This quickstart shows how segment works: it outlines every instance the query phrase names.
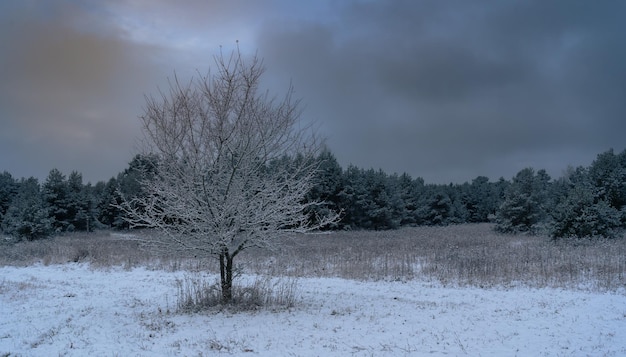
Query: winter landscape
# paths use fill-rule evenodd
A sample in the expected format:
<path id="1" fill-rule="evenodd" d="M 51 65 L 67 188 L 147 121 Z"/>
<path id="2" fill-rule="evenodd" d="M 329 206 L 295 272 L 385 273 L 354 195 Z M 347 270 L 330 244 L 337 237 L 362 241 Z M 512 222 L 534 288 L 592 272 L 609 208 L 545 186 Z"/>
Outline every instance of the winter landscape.
<path id="1" fill-rule="evenodd" d="M 386 1 L 109 1 L 0 1 L 0 212 L 0 356 L 439 356 L 626 356 L 626 192 L 624 15 L 626 2 L 552 1 L 548 2 Z"/>
<path id="2" fill-rule="evenodd" d="M 203 356 L 217 354 L 275 356 L 380 356 L 460 355 L 477 356 L 617 356 L 626 354 L 626 293 L 624 289 L 624 243 L 616 241 L 600 247 L 592 245 L 552 244 L 542 237 L 494 235 L 491 225 L 464 225 L 460 226 L 407 229 L 393 232 L 356 232 L 301 236 L 287 240 L 280 252 L 251 254 L 241 258 L 243 274 L 236 279 L 241 286 L 263 286 L 278 298 L 278 304 L 240 310 L 217 308 L 200 312 L 180 311 L 180 302 L 191 286 L 202 281 L 212 285 L 219 276 L 213 265 L 134 248 L 131 238 L 118 234 L 58 237 L 51 241 L 23 242 L 21 246 L 3 250 L 5 264 L 20 257 L 21 262 L 0 267 L 0 356 Z M 462 249 L 463 240 L 477 249 L 472 253 Z"/>

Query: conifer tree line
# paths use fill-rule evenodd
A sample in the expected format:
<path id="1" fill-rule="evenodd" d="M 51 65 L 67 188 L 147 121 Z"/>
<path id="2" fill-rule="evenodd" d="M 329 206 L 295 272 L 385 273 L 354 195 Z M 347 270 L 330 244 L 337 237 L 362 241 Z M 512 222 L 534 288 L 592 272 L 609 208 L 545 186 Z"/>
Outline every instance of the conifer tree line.
<path id="1" fill-rule="evenodd" d="M 553 180 L 544 170 L 523 169 L 510 180 L 491 181 L 483 175 L 463 184 L 426 184 L 422 178 L 413 178 L 407 174 L 389 174 L 381 170 L 365 169 L 350 165 L 345 169 L 340 166 L 332 153 L 327 150 L 319 155 L 319 180 L 306 199 L 324 201 L 326 206 L 313 206 L 308 213 L 312 219 L 323 215 L 326 209 L 343 213 L 341 221 L 328 229 L 383 230 L 410 226 L 489 222 L 495 222 L 495 229 L 502 233 L 548 234 L 555 239 L 570 237 L 620 237 L 626 228 L 626 149 L 617 155 L 612 149 L 599 154 L 589 167 L 568 168 L 562 177 Z M 140 181 L 151 177 L 155 157 L 135 156 L 125 170 L 106 182 L 84 183 L 81 173 L 75 171 L 67 175 L 54 168 L 41 184 L 35 177 L 16 179 L 8 172 L 0 173 L 0 229 L 3 235 L 20 240 L 35 240 L 66 232 L 129 228 L 123 212 L 118 209 L 123 200 L 142 195 Z M 285 158 L 279 165 L 289 164 L 289 158 Z"/>

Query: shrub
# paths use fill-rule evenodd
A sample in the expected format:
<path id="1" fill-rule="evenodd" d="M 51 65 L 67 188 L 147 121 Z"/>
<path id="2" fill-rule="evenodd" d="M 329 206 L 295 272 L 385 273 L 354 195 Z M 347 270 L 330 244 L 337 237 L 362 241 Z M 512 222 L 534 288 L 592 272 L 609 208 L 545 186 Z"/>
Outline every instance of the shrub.
<path id="1" fill-rule="evenodd" d="M 256 310 L 262 308 L 290 308 L 296 304 L 297 296 L 297 280 L 293 278 L 278 278 L 274 279 L 269 276 L 259 276 L 253 279 L 249 284 L 233 286 L 233 295 L 232 300 L 225 304 L 222 295 L 219 281 L 210 282 L 209 278 L 187 276 L 177 282 L 177 310 L 184 312 L 195 312 L 216 309 L 228 308 L 240 311 Z"/>

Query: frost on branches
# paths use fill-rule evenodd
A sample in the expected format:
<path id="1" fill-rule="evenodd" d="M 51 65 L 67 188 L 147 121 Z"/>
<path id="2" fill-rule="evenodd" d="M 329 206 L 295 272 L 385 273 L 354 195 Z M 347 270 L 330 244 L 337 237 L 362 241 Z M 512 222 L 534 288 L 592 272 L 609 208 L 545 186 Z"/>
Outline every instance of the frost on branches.
<path id="1" fill-rule="evenodd" d="M 163 233 L 151 241 L 170 249 L 179 248 L 218 258 L 220 263 L 222 296 L 224 302 L 232 301 L 233 258 L 249 247 L 272 248 L 277 237 L 287 232 L 304 232 L 320 228 L 339 220 L 336 211 L 312 221 L 306 214 L 307 210 L 324 202 L 306 202 L 306 195 L 315 183 L 319 162 L 315 158 L 323 146 L 309 128 L 300 126 L 298 102 L 292 98 L 291 86 L 282 101 L 259 92 L 259 82 L 264 69 L 261 61 L 255 56 L 246 62 L 238 50 L 228 56 L 221 55 L 215 58 L 216 71 L 183 85 L 176 79 L 170 83 L 169 90 L 156 97 L 147 97 L 144 115 L 140 117 L 143 125 L 146 153 L 154 157 L 151 178 L 141 182 L 144 195 L 125 200 L 121 207 L 127 215 L 130 226 L 154 228 Z"/>

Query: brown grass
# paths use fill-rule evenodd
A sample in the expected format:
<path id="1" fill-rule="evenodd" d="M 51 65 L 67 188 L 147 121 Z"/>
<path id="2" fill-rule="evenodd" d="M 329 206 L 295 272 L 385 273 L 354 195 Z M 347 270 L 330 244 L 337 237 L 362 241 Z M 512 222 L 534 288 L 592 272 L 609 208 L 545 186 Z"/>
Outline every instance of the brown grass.
<path id="1" fill-rule="evenodd" d="M 219 281 L 211 282 L 211 278 L 196 275 L 192 276 L 187 276 L 177 281 L 177 310 L 183 312 L 194 312 L 212 310 L 248 311 L 256 310 L 261 307 L 277 309 L 283 309 L 292 307 L 296 305 L 298 294 L 298 289 L 297 279 L 291 277 L 274 279 L 268 276 L 256 276 L 253 280 L 243 283 L 238 281 L 233 287 L 233 301 L 226 305 L 223 304 Z"/>
<path id="2" fill-rule="evenodd" d="M 299 277 L 338 277 L 360 280 L 403 280 L 420 279 L 450 285 L 486 287 L 519 285 L 534 287 L 552 287 L 601 291 L 623 291 L 626 287 L 626 239 L 602 240 L 578 240 L 554 242 L 544 236 L 514 236 L 495 233 L 489 224 L 464 225 L 457 226 L 408 228 L 392 231 L 360 231 L 302 235 L 280 239 L 276 251 L 248 250 L 238 256 L 235 262 L 245 273 Z M 0 245 L 0 265 L 27 265 L 35 263 L 52 264 L 87 261 L 94 266 L 124 266 L 128 268 L 143 266 L 154 269 L 208 271 L 217 272 L 217 264 L 213 259 L 204 260 L 175 253 L 167 254 L 144 248 L 130 237 L 111 232 L 101 232 L 97 234 L 77 234 L 39 241 Z M 138 232 L 147 237 L 148 232 Z"/>

